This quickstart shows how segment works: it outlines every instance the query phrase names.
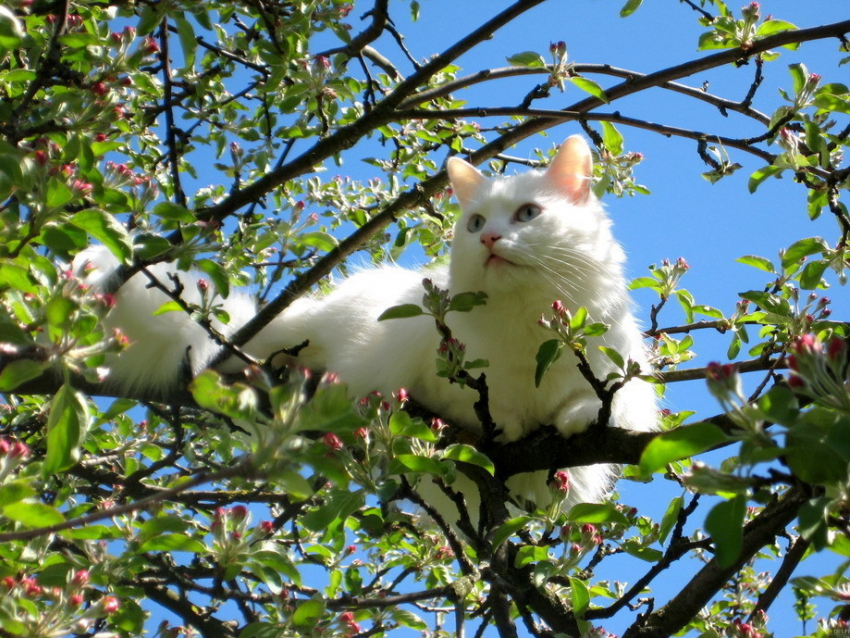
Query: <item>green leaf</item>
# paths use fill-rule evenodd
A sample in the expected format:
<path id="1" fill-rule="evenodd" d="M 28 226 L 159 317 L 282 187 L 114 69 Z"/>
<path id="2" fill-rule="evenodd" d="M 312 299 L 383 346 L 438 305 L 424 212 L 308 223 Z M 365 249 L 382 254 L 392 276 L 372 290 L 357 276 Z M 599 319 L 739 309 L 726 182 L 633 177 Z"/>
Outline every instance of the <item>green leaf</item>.
<path id="1" fill-rule="evenodd" d="M 89 425 L 89 415 L 88 406 L 84 396 L 67 384 L 63 384 L 57 392 L 52 401 L 48 418 L 47 449 L 42 469 L 42 476 L 47 477 L 55 475 L 64 471 L 73 466 L 79 459 L 79 449 Z"/>
<path id="2" fill-rule="evenodd" d="M 772 176 L 780 174 L 785 169 L 774 165 L 768 165 L 752 173 L 748 182 L 748 189 L 750 193 L 755 193 L 758 187 L 767 179 Z"/>
<path id="3" fill-rule="evenodd" d="M 55 508 L 47 504 L 36 502 L 18 502 L 6 506 L 2 508 L 2 512 L 3 516 L 30 528 L 34 528 L 47 527 L 59 524 L 65 521 L 64 515 Z"/>
<path id="4" fill-rule="evenodd" d="M 788 316 L 791 311 L 788 301 L 774 294 L 762 291 L 747 291 L 739 294 L 739 297 L 754 302 L 764 310 L 771 313 L 782 316 Z"/>
<path id="5" fill-rule="evenodd" d="M 409 437 L 432 443 L 437 441 L 438 437 L 430 427 L 420 420 L 413 420 L 407 412 L 403 411 L 396 411 L 391 415 L 389 423 L 390 427 L 390 432 L 396 436 Z"/>
<path id="6" fill-rule="evenodd" d="M 197 540 L 189 537 L 184 534 L 178 534 L 165 534 L 156 536 L 146 541 L 139 546 L 138 553 L 143 553 L 151 551 L 162 551 L 169 552 L 178 551 L 194 553 L 205 553 L 207 550 L 204 544 Z"/>
<path id="7" fill-rule="evenodd" d="M 572 606 L 573 612 L 577 617 L 581 618 L 588 609 L 590 600 L 590 595 L 586 584 L 581 580 L 577 578 L 569 577 L 571 592 Z"/>
<path id="8" fill-rule="evenodd" d="M 310 498 L 314 492 L 308 480 L 296 471 L 292 470 L 288 470 L 275 475 L 275 479 L 280 486 L 282 491 L 287 494 L 288 498 L 294 502 L 302 502 Z"/>
<path id="9" fill-rule="evenodd" d="M 11 10 L 5 6 L 0 6 L 0 50 L 12 51 L 18 49 L 21 45 L 25 34 L 20 21 Z"/>
<path id="10" fill-rule="evenodd" d="M 454 444 L 447 447 L 443 454 L 443 458 L 467 463 L 478 466 L 484 469 L 493 476 L 495 473 L 495 468 L 492 462 L 488 457 L 471 446 L 466 444 Z"/>
<path id="11" fill-rule="evenodd" d="M 519 530 L 525 527 L 528 522 L 533 519 L 529 516 L 521 516 L 509 520 L 503 524 L 494 532 L 492 540 L 492 550 L 494 551 L 506 540 Z"/>
<path id="12" fill-rule="evenodd" d="M 183 307 L 181 306 L 179 302 L 172 300 L 173 301 L 168 301 L 162 304 L 157 310 L 153 312 L 153 316 L 156 316 L 168 313 L 168 312 L 183 311 Z"/>
<path id="13" fill-rule="evenodd" d="M 133 247 L 132 240 L 124 225 L 117 221 L 114 216 L 97 209 L 87 209 L 77 213 L 70 218 L 70 222 L 104 244 L 122 263 L 127 264 L 131 263 L 133 255 Z"/>
<path id="14" fill-rule="evenodd" d="M 620 17 L 628 17 L 638 9 L 642 5 L 642 0 L 628 0 L 626 4 L 623 7 L 620 12 Z"/>
<path id="15" fill-rule="evenodd" d="M 153 214 L 165 220 L 186 223 L 194 223 L 196 219 L 192 212 L 182 206 L 167 201 L 158 203 L 153 209 Z"/>
<path id="16" fill-rule="evenodd" d="M 728 437 L 716 426 L 707 422 L 702 422 L 685 426 L 663 433 L 652 440 L 642 453 L 639 465 L 640 472 L 643 477 L 648 477 L 654 472 L 664 467 L 669 463 L 691 457 L 726 441 Z"/>
<path id="17" fill-rule="evenodd" d="M 40 377 L 48 364 L 45 362 L 28 359 L 13 360 L 0 371 L 0 392 L 7 392 L 13 390 L 20 385 L 28 381 Z"/>
<path id="18" fill-rule="evenodd" d="M 347 518 L 364 504 L 363 494 L 352 493 L 342 489 L 338 489 L 331 492 L 324 504 L 310 511 L 302 517 L 302 525 L 313 532 L 325 532 L 333 523 L 335 528 L 342 524 Z"/>
<path id="19" fill-rule="evenodd" d="M 419 455 L 411 454 L 399 454 L 393 457 L 408 470 L 414 472 L 421 472 L 440 476 L 444 476 L 446 471 L 443 465 L 436 459 Z"/>
<path id="20" fill-rule="evenodd" d="M 827 522 L 827 518 L 832 500 L 829 496 L 823 496 L 819 498 L 812 499 L 803 504 L 798 512 L 799 528 L 800 533 L 803 537 L 812 542 L 814 548 L 818 551 L 825 548 L 829 543 L 828 539 L 829 533 Z"/>
<path id="21" fill-rule="evenodd" d="M 628 519 L 614 505 L 607 503 L 579 503 L 572 507 L 568 513 L 568 520 L 574 523 L 588 523 L 595 524 L 610 523 L 615 524 L 628 525 Z"/>
<path id="22" fill-rule="evenodd" d="M 378 321 L 382 321 L 390 319 L 417 317 L 426 313 L 416 304 L 402 304 L 391 307 L 386 310 L 378 317 Z"/>
<path id="23" fill-rule="evenodd" d="M 559 358 L 564 347 L 563 342 L 557 339 L 548 340 L 541 344 L 536 356 L 537 365 L 535 372 L 535 386 L 539 388 L 543 376 L 552 364 Z"/>
<path id="24" fill-rule="evenodd" d="M 661 283 L 657 279 L 650 277 L 639 277 L 634 279 L 633 279 L 629 285 L 629 289 L 633 290 L 641 288 L 652 288 L 658 291 L 660 291 L 662 287 Z"/>
<path id="25" fill-rule="evenodd" d="M 771 19 L 773 20 L 767 20 L 760 25 L 757 31 L 757 35 L 763 37 L 790 30 L 795 30 L 798 28 L 793 24 L 787 21 Z"/>
<path id="26" fill-rule="evenodd" d="M 735 260 L 739 263 L 752 266 L 759 269 L 772 274 L 776 273 L 775 267 L 769 259 L 754 255 L 746 255 Z"/>
<path id="27" fill-rule="evenodd" d="M 847 460 L 833 442 L 828 439 L 828 432 L 818 424 L 800 421 L 786 433 L 786 451 L 785 460 L 795 475 L 804 482 L 816 485 L 836 485 L 847 479 Z M 814 418 L 814 414 L 809 414 L 807 418 Z"/>
<path id="28" fill-rule="evenodd" d="M 486 303 L 487 294 L 483 292 L 465 292 L 453 296 L 449 304 L 448 311 L 469 312 L 475 307 L 485 305 Z"/>
<path id="29" fill-rule="evenodd" d="M 22 479 L 17 481 L 12 481 L 0 486 L 0 509 L 8 505 L 22 501 L 35 495 L 36 491 Z"/>
<path id="30" fill-rule="evenodd" d="M 599 350 L 601 350 L 618 368 L 623 369 L 625 366 L 625 362 L 623 358 L 620 353 L 613 349 L 605 346 L 598 346 Z"/>
<path id="31" fill-rule="evenodd" d="M 782 259 L 782 263 L 783 267 L 787 267 L 798 262 L 804 257 L 829 251 L 829 245 L 820 237 L 812 237 L 799 240 L 793 243 L 785 252 Z"/>
<path id="32" fill-rule="evenodd" d="M 172 248 L 171 243 L 163 237 L 147 234 L 141 234 L 134 237 L 134 247 L 136 255 L 141 259 L 145 260 L 149 260 L 159 256 Z"/>
<path id="33" fill-rule="evenodd" d="M 292 621 L 295 626 L 302 630 L 309 630 L 316 626 L 324 613 L 325 609 L 324 603 L 320 600 L 316 599 L 311 599 L 299 604 L 292 616 Z"/>
<path id="34" fill-rule="evenodd" d="M 228 298 L 230 291 L 229 279 L 227 273 L 221 265 L 216 262 L 209 259 L 204 259 L 197 262 L 197 267 L 209 276 L 216 288 L 219 294 L 223 298 Z"/>
<path id="35" fill-rule="evenodd" d="M 809 75 L 807 69 L 804 64 L 799 63 L 789 65 L 789 72 L 792 76 L 793 90 L 795 94 L 799 94 L 805 86 Z"/>
<path id="36" fill-rule="evenodd" d="M 715 545 L 715 557 L 721 567 L 728 567 L 734 564 L 740 553 L 742 545 L 744 516 L 746 511 L 747 498 L 743 495 L 739 495 L 732 499 L 719 503 L 708 513 L 705 522 L 705 530 L 711 537 Z"/>
<path id="37" fill-rule="evenodd" d="M 673 499 L 670 503 L 662 519 L 660 526 L 659 537 L 659 541 L 662 545 L 678 521 L 678 516 L 684 505 L 684 498 L 680 496 Z"/>
<path id="38" fill-rule="evenodd" d="M 58 209 L 62 207 L 73 199 L 73 192 L 65 184 L 53 176 L 48 182 L 46 197 L 46 204 L 48 208 Z"/>
<path id="39" fill-rule="evenodd" d="M 317 231 L 305 233 L 299 237 L 300 242 L 304 245 L 324 251 L 332 251 L 338 244 L 338 240 L 333 236 L 328 233 Z"/>
<path id="40" fill-rule="evenodd" d="M 758 400 L 758 409 L 763 413 L 767 420 L 789 427 L 793 426 L 796 422 L 799 411 L 799 403 L 796 396 L 789 388 L 777 385 Z"/>
<path id="41" fill-rule="evenodd" d="M 197 45 L 197 41 L 192 24 L 182 16 L 176 14 L 174 18 L 183 52 L 185 66 L 190 68 L 194 67 Z"/>
<path id="42" fill-rule="evenodd" d="M 512 66 L 517 66 L 535 68 L 545 68 L 546 62 L 542 55 L 532 51 L 527 51 L 525 52 L 518 53 L 507 58 L 508 63 Z"/>
<path id="43" fill-rule="evenodd" d="M 541 546 L 523 545 L 518 550 L 515 558 L 514 565 L 516 568 L 520 568 L 531 563 L 543 561 L 547 560 L 549 556 L 549 551 L 547 547 Z"/>
<path id="44" fill-rule="evenodd" d="M 601 100 L 603 102 L 607 104 L 609 100 L 605 92 L 597 82 L 580 76 L 574 76 L 568 79 L 576 86 L 582 90 Z"/>
<path id="45" fill-rule="evenodd" d="M 817 288 L 821 285 L 823 275 L 830 263 L 826 260 L 817 260 L 807 263 L 802 272 L 799 279 L 801 288 L 808 290 L 813 290 Z"/>
<path id="46" fill-rule="evenodd" d="M 614 155 L 618 156 L 622 154 L 624 149 L 623 146 L 624 139 L 622 135 L 611 122 L 601 121 L 603 141 L 607 150 Z"/>
<path id="47" fill-rule="evenodd" d="M 428 627 L 427 623 L 415 614 L 407 610 L 399 608 L 396 608 L 391 611 L 391 617 L 401 625 L 412 629 L 418 631 L 425 633 Z"/>

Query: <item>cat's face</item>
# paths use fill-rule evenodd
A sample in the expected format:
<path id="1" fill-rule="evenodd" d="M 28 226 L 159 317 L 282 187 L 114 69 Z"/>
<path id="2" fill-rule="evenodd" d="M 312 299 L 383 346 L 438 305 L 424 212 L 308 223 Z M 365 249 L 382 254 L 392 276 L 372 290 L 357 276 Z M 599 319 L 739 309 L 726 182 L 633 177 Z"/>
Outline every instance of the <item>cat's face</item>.
<path id="1" fill-rule="evenodd" d="M 564 144 L 546 172 L 533 172 L 511 177 L 489 180 L 467 163 L 453 158 L 449 164 L 449 173 L 463 212 L 455 227 L 451 259 L 452 286 L 455 292 L 482 290 L 490 295 L 515 294 L 532 290 L 565 300 L 576 298 L 579 287 L 590 279 L 600 243 L 609 233 L 609 223 L 599 204 L 590 192 L 591 162 L 590 151 L 581 137 L 572 137 Z"/>

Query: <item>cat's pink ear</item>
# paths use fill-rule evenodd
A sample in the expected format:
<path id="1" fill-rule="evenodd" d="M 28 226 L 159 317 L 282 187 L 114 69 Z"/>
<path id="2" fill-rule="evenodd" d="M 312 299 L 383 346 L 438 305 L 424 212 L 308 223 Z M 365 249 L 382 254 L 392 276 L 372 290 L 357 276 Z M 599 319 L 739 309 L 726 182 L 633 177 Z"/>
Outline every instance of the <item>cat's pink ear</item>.
<path id="1" fill-rule="evenodd" d="M 448 159 L 447 168 L 453 190 L 462 208 L 465 208 L 475 199 L 478 192 L 488 179 L 473 166 L 467 162 L 457 157 L 452 157 Z"/>
<path id="2" fill-rule="evenodd" d="M 546 177 L 556 188 L 573 202 L 579 204 L 584 203 L 589 197 L 592 180 L 592 157 L 590 149 L 582 136 L 575 135 L 568 138 L 561 146 L 546 172 Z"/>

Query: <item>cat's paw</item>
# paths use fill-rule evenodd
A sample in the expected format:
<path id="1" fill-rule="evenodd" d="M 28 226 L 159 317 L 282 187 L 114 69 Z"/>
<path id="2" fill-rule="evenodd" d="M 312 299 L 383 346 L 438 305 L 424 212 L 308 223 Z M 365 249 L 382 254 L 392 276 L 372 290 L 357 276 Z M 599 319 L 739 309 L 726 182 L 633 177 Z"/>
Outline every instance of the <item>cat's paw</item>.
<path id="1" fill-rule="evenodd" d="M 574 403 L 562 410 L 557 416 L 555 420 L 555 425 L 561 435 L 567 437 L 586 431 L 590 424 L 597 419 L 600 406 L 599 401 L 590 401 L 586 400 Z"/>

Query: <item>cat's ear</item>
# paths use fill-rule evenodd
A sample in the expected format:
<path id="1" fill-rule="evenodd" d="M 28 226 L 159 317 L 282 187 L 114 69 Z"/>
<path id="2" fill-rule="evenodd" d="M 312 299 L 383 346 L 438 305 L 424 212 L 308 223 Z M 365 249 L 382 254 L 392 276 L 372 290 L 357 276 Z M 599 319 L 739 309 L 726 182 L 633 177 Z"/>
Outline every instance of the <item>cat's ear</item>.
<path id="1" fill-rule="evenodd" d="M 582 136 L 575 135 L 568 138 L 561 146 L 545 174 L 550 183 L 574 203 L 581 204 L 588 200 L 590 193 L 592 178 L 592 157 L 590 149 Z"/>
<path id="2" fill-rule="evenodd" d="M 467 162 L 457 157 L 449 157 L 447 164 L 447 169 L 453 190 L 462 208 L 467 208 L 467 205 L 472 202 L 483 185 L 487 182 L 487 178 L 473 166 Z"/>

